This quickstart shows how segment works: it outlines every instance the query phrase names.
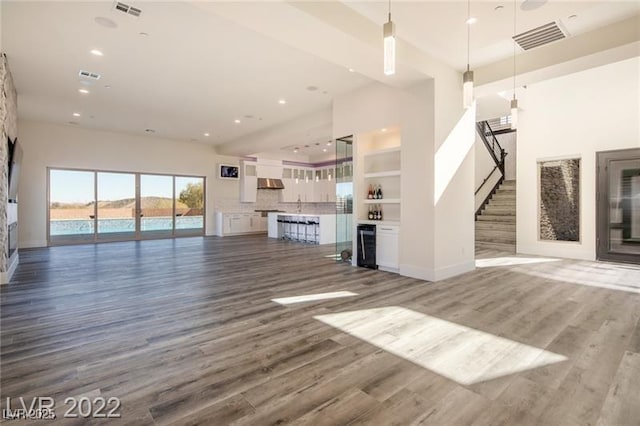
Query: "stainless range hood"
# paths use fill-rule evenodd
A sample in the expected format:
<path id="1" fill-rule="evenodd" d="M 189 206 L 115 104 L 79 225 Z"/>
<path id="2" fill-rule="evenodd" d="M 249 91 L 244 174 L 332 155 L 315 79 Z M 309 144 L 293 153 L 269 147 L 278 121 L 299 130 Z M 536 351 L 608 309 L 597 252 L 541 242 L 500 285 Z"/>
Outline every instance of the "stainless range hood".
<path id="1" fill-rule="evenodd" d="M 257 189 L 267 189 L 280 190 L 285 188 L 281 179 L 265 178 L 258 178 L 257 183 Z"/>

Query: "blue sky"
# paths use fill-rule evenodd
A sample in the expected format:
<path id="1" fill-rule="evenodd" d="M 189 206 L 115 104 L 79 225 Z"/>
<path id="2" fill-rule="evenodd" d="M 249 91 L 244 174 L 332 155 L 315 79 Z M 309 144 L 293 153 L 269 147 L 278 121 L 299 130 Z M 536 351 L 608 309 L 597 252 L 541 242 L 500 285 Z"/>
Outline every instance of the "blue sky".
<path id="1" fill-rule="evenodd" d="M 88 203 L 94 200 L 94 172 L 58 170 L 51 170 L 50 179 L 50 202 L 77 203 Z M 115 200 L 131 198 L 135 197 L 135 174 L 98 172 L 98 195 L 100 200 Z M 141 196 L 172 197 L 172 176 L 154 175 L 141 175 Z M 176 177 L 176 196 L 189 182 L 198 183 L 202 178 Z"/>

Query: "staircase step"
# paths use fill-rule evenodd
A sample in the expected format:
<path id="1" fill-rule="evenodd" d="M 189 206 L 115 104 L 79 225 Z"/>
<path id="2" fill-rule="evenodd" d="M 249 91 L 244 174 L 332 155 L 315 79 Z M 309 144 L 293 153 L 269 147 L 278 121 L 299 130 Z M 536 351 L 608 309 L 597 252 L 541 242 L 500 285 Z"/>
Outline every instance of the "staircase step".
<path id="1" fill-rule="evenodd" d="M 495 200 L 493 199 L 489 202 L 489 206 L 493 205 L 496 206 L 503 206 L 512 207 L 515 209 L 516 204 L 516 200 L 515 199 L 511 200 L 503 199 L 499 199 Z"/>
<path id="2" fill-rule="evenodd" d="M 515 244 L 504 244 L 498 243 L 480 242 L 476 241 L 476 249 L 488 249 L 511 253 L 516 253 L 516 248 Z"/>
<path id="3" fill-rule="evenodd" d="M 478 221 L 497 222 L 504 222 L 516 224 L 516 219 L 515 215 L 508 216 L 506 215 L 493 215 L 484 213 L 478 217 Z"/>
<path id="4" fill-rule="evenodd" d="M 497 207 L 493 206 L 485 209 L 482 214 L 486 214 L 500 216 L 515 216 L 515 209 L 506 208 L 502 207 Z"/>
<path id="5" fill-rule="evenodd" d="M 505 231 L 516 232 L 516 223 L 501 222 L 477 221 L 475 224 L 476 232 L 483 230 L 492 230 Z"/>
<path id="6" fill-rule="evenodd" d="M 516 196 L 515 192 L 511 193 L 507 193 L 498 191 L 497 193 L 493 195 L 491 199 L 493 200 L 497 199 L 502 200 L 516 200 Z"/>
<path id="7" fill-rule="evenodd" d="M 490 243 L 511 244 L 515 244 L 516 240 L 515 236 L 513 237 L 502 237 L 495 236 L 491 237 L 476 237 L 476 242 Z"/>
<path id="8" fill-rule="evenodd" d="M 516 186 L 516 181 L 514 180 L 504 180 L 500 187 L 502 188 L 503 187 L 515 188 Z"/>
<path id="9" fill-rule="evenodd" d="M 494 241 L 498 240 L 508 242 L 516 242 L 516 232 L 514 231 L 497 230 L 495 229 L 488 230 L 480 229 L 476 229 L 475 235 L 476 241 Z"/>

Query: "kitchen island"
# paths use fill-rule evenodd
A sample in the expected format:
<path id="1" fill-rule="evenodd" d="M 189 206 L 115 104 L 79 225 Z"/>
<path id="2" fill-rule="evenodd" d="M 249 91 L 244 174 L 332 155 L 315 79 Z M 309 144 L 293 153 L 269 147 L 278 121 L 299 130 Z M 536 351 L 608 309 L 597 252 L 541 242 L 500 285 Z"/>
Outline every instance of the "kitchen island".
<path id="1" fill-rule="evenodd" d="M 268 214 L 268 238 L 284 239 L 309 243 L 314 244 L 334 244 L 341 241 L 336 241 L 336 218 L 339 216 L 341 221 L 346 219 L 350 224 L 352 214 L 314 214 L 292 213 L 279 213 L 273 212 Z M 340 240 L 344 239 L 343 235 Z"/>

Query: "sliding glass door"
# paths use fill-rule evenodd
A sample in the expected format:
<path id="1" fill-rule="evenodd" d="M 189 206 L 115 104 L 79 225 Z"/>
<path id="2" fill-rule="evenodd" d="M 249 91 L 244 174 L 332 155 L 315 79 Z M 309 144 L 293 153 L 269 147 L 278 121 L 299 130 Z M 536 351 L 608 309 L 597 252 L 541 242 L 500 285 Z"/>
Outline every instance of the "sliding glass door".
<path id="1" fill-rule="evenodd" d="M 137 208 L 136 187 L 136 175 L 128 173 L 97 172 L 97 241 L 107 241 L 129 239 L 136 239 L 136 213 Z"/>
<path id="2" fill-rule="evenodd" d="M 83 243 L 94 241 L 96 217 L 95 194 L 95 173 L 90 171 L 68 170 L 50 170 L 49 179 L 49 197 L 48 208 L 49 223 L 48 230 L 50 243 L 68 242 Z"/>
<path id="3" fill-rule="evenodd" d="M 148 175 L 144 174 L 140 176 L 140 234 L 141 238 L 158 238 L 169 237 L 173 235 L 174 226 L 173 215 L 174 208 L 173 181 L 174 177 L 165 175 Z"/>
<path id="4" fill-rule="evenodd" d="M 598 259 L 636 263 L 640 265 L 640 149 L 629 149 L 631 150 L 614 151 L 598 153 L 598 198 L 599 202 L 598 215 L 598 245 L 597 249 Z"/>
<path id="5" fill-rule="evenodd" d="M 48 238 L 49 245 L 79 243 L 205 235 L 205 177 L 197 177 L 103 171 L 94 171 L 59 169 L 49 169 Z"/>
<path id="6" fill-rule="evenodd" d="M 205 182 L 204 178 L 195 177 L 175 176 L 175 183 L 175 231 L 176 235 L 197 235 L 204 233 L 204 206 Z"/>

